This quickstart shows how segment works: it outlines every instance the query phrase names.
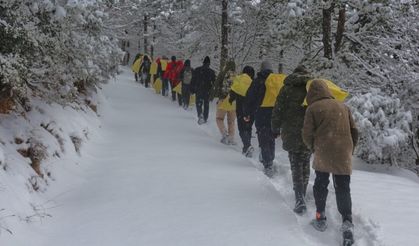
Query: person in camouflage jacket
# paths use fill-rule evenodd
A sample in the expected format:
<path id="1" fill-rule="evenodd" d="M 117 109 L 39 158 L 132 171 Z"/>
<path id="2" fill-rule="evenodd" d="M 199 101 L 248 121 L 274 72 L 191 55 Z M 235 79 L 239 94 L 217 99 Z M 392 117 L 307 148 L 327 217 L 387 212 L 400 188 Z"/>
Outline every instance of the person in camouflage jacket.
<path id="1" fill-rule="evenodd" d="M 285 79 L 283 87 L 278 95 L 272 115 L 271 121 L 272 131 L 276 136 L 280 135 L 283 142 L 283 149 L 288 152 L 291 166 L 292 176 L 296 202 L 294 210 L 297 214 L 301 214 L 306 211 L 305 196 L 310 173 L 310 159 L 311 153 L 304 143 L 302 137 L 302 131 L 306 109 L 303 105 L 304 100 L 307 94 L 306 85 L 311 76 L 303 65 L 299 65 L 294 72 Z"/>

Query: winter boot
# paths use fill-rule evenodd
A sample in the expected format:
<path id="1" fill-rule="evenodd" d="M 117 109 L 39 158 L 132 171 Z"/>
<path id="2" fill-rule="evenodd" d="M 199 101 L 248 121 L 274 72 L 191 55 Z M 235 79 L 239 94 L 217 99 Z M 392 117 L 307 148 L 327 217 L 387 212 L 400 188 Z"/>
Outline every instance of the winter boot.
<path id="1" fill-rule="evenodd" d="M 300 191 L 296 191 L 295 194 L 295 200 L 296 200 L 294 209 L 293 210 L 296 214 L 301 215 L 303 215 L 307 210 L 307 209 L 304 197 L 302 192 Z"/>
<path id="2" fill-rule="evenodd" d="M 205 123 L 205 121 L 203 117 L 204 116 L 200 116 L 198 120 L 198 124 L 201 125 Z"/>
<path id="3" fill-rule="evenodd" d="M 343 238 L 343 246 L 350 246 L 354 244 L 353 228 L 354 228 L 353 224 L 349 220 L 345 220 L 342 225 L 341 229 Z"/>
<path id="4" fill-rule="evenodd" d="M 315 219 L 311 221 L 311 225 L 317 230 L 321 232 L 324 232 L 327 228 L 327 222 L 326 217 L 324 212 L 318 213 L 320 212 L 316 212 L 316 219 Z"/>
<path id="5" fill-rule="evenodd" d="M 246 157 L 251 158 L 252 158 L 254 150 L 253 146 L 249 146 L 247 149 L 243 150 L 243 153 Z"/>
<path id="6" fill-rule="evenodd" d="M 259 162 L 263 163 L 263 157 L 261 152 L 260 151 L 259 155 L 258 159 L 259 157 Z"/>
<path id="7" fill-rule="evenodd" d="M 237 143 L 234 139 L 230 138 L 228 140 L 228 144 L 231 145 L 237 145 Z"/>
<path id="8" fill-rule="evenodd" d="M 264 174 L 269 178 L 273 178 L 275 174 L 275 169 L 272 162 L 268 163 L 265 164 L 264 162 Z"/>
<path id="9" fill-rule="evenodd" d="M 223 134 L 223 136 L 220 142 L 226 145 L 230 144 L 229 143 L 228 135 L 227 134 Z"/>

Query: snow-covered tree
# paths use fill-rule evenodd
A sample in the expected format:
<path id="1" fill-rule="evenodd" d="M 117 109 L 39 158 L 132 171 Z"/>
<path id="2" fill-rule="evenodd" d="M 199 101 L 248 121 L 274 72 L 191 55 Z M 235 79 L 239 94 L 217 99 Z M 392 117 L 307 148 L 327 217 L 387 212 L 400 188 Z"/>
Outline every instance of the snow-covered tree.
<path id="1" fill-rule="evenodd" d="M 74 100 L 81 90 L 94 87 L 99 83 L 108 80 L 110 76 L 116 73 L 120 58 L 120 54 L 116 41 L 112 36 L 104 35 L 103 19 L 107 17 L 103 11 L 103 4 L 99 2 L 83 1 L 76 1 L 13 0 L 0 2 L 0 34 L 1 38 L 0 61 L 1 68 L 0 75 L 0 88 L 4 94 L 9 96 L 22 106 L 27 106 L 27 99 L 34 95 L 55 102 L 64 103 Z"/>
<path id="2" fill-rule="evenodd" d="M 411 132 L 410 127 L 412 120 L 412 116 L 410 111 L 405 111 L 402 106 L 400 101 L 395 95 L 389 96 L 377 89 L 374 89 L 369 93 L 353 96 L 348 103 L 351 107 L 354 118 L 360 131 L 360 140 L 357 149 L 357 154 L 366 161 L 374 163 L 390 163 L 394 165 L 400 165 L 399 160 L 402 165 L 409 162 L 408 158 L 412 154 L 409 150 Z"/>

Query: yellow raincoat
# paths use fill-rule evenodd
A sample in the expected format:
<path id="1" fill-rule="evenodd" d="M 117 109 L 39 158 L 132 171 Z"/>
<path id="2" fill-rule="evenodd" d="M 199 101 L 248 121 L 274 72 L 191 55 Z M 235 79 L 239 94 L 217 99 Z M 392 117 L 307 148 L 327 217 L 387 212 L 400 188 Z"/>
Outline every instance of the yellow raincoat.
<path id="1" fill-rule="evenodd" d="M 166 71 L 167 66 L 169 61 L 164 59 L 162 59 L 160 60 L 161 68 L 163 72 Z"/>
<path id="2" fill-rule="evenodd" d="M 160 78 L 157 78 L 153 84 L 153 88 L 155 89 L 156 94 L 160 94 L 162 89 L 162 82 Z"/>
<path id="3" fill-rule="evenodd" d="M 155 61 L 154 60 L 151 64 L 150 71 L 150 75 L 155 75 L 157 74 L 158 66 L 157 62 Z"/>
<path id="4" fill-rule="evenodd" d="M 251 84 L 252 80 L 249 75 L 245 74 L 241 74 L 241 75 L 236 76 L 233 81 L 233 83 L 231 87 L 231 90 L 241 96 L 246 96 L 247 91 L 249 88 Z"/>
<path id="5" fill-rule="evenodd" d="M 173 87 L 173 92 L 174 90 L 177 94 L 182 95 L 182 83 L 179 83 L 174 89 Z M 196 97 L 194 93 L 193 95 L 190 96 L 190 105 L 194 105 L 196 101 Z"/>
<path id="6" fill-rule="evenodd" d="M 139 72 L 143 59 L 144 56 L 140 56 L 134 63 L 131 68 L 132 70 L 132 72 L 136 73 L 140 73 Z"/>
<path id="7" fill-rule="evenodd" d="M 349 94 L 349 93 L 345 91 L 332 82 L 332 81 L 324 79 L 320 79 L 326 82 L 326 83 L 330 91 L 335 99 L 341 102 L 342 102 L 346 99 Z M 306 87 L 307 91 L 308 91 L 313 80 L 309 80 L 307 83 Z M 307 106 L 308 105 L 306 100 L 305 98 L 303 105 Z"/>
<path id="8" fill-rule="evenodd" d="M 236 102 L 233 102 L 233 104 L 230 104 L 229 99 L 230 98 L 229 95 L 227 97 L 219 102 L 217 106 L 218 108 L 218 109 L 226 111 L 235 111 L 236 109 Z"/>
<path id="9" fill-rule="evenodd" d="M 270 74 L 266 80 L 265 84 L 266 86 L 266 90 L 264 98 L 261 107 L 274 107 L 276 100 L 280 90 L 283 86 L 284 81 L 287 75 L 283 74 Z"/>

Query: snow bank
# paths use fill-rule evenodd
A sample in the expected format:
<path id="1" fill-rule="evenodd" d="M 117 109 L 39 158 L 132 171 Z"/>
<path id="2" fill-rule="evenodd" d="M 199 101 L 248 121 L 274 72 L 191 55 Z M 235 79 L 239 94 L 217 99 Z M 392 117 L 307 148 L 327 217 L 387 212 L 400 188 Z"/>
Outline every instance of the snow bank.
<path id="1" fill-rule="evenodd" d="M 63 106 L 53 103 L 49 104 L 33 97 L 31 111 L 24 115 L 18 114 L 0 115 L 0 197 L 0 237 L 13 237 L 24 227 L 28 227 L 31 222 L 40 221 L 50 216 L 50 209 L 55 206 L 45 195 L 47 191 L 51 194 L 57 194 L 81 181 L 76 174 L 82 171 L 78 163 L 91 136 L 96 135 L 100 126 L 100 120 L 98 116 L 90 107 L 74 104 Z M 37 149 L 43 157 L 40 168 L 41 175 L 37 174 L 31 166 L 34 160 L 30 155 L 34 153 L 34 145 L 43 146 Z M 104 102 L 102 95 L 89 97 L 93 105 Z"/>

